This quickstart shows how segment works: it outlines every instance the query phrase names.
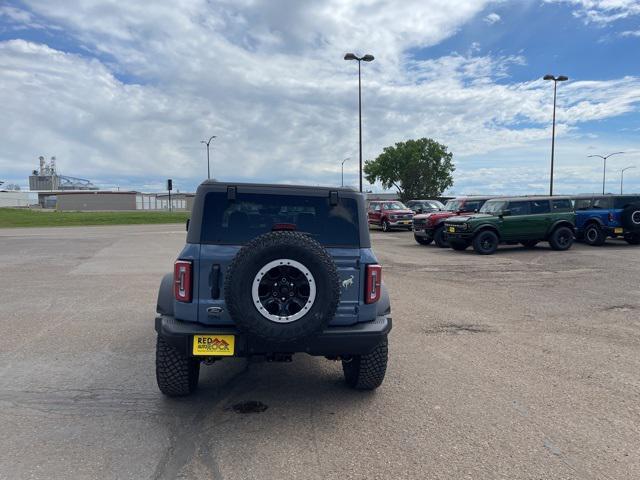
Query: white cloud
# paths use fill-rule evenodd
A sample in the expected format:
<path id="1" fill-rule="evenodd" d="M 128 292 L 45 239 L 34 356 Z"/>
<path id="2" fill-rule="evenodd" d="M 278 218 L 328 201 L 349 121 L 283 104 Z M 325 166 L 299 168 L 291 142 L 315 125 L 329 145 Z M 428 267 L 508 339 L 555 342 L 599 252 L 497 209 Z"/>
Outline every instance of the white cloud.
<path id="1" fill-rule="evenodd" d="M 490 25 L 492 25 L 501 21 L 501 17 L 498 13 L 492 12 L 484 17 L 484 22 Z"/>
<path id="2" fill-rule="evenodd" d="M 551 113 L 551 88 L 545 81 L 509 82 L 509 70 L 526 64 L 522 56 L 479 55 L 477 50 L 420 61 L 409 55 L 411 49 L 438 44 L 484 10 L 489 2 L 435 0 L 392 3 L 363 0 L 347 4 L 337 0 L 309 3 L 280 0 L 262 4 L 247 0 L 169 2 L 151 7 L 145 2 L 28 2 L 28 20 L 61 29 L 85 55 L 66 53 L 44 45 L 20 40 L 0 42 L 0 100 L 8 127 L 0 130 L 0 171 L 9 178 L 25 179 L 39 155 L 56 155 L 63 173 L 91 178 L 102 183 L 128 183 L 138 188 L 158 185 L 161 178 L 172 177 L 185 184 L 194 184 L 206 174 L 206 154 L 199 141 L 215 133 L 211 162 L 215 176 L 222 179 L 323 183 L 339 182 L 340 160 L 350 155 L 354 160 L 345 164 L 345 177 L 354 180 L 357 169 L 357 73 L 355 63 L 341 60 L 346 50 L 375 54 L 375 62 L 363 65 L 364 157 L 374 158 L 386 144 L 426 135 L 450 145 L 462 171 L 478 157 L 496 154 L 496 168 L 511 168 L 513 162 L 499 152 L 521 151 L 548 138 Z M 603 82 L 569 82 L 559 88 L 558 136 L 573 135 L 583 122 L 608 118 L 635 110 L 640 99 L 640 79 L 631 77 Z"/>
<path id="3" fill-rule="evenodd" d="M 581 18 L 587 23 L 606 24 L 619 20 L 635 16 L 640 14 L 640 2 L 637 0 L 543 0 L 547 3 L 563 3 L 572 5 L 577 9 L 573 12 L 576 17 Z"/>

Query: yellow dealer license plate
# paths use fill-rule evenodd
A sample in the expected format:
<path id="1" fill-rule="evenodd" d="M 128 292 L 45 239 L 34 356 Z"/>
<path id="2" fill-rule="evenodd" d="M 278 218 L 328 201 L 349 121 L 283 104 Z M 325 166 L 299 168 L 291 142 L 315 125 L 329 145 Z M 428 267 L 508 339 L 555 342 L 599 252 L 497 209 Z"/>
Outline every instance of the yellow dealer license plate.
<path id="1" fill-rule="evenodd" d="M 455 233 L 455 227 L 450 227 L 449 226 L 448 231 L 451 233 Z"/>
<path id="2" fill-rule="evenodd" d="M 193 356 L 233 356 L 234 354 L 235 339 L 233 335 L 194 335 L 193 342 Z"/>
<path id="3" fill-rule="evenodd" d="M 614 228 L 614 234 L 622 234 L 624 230 L 622 229 L 624 228 Z"/>

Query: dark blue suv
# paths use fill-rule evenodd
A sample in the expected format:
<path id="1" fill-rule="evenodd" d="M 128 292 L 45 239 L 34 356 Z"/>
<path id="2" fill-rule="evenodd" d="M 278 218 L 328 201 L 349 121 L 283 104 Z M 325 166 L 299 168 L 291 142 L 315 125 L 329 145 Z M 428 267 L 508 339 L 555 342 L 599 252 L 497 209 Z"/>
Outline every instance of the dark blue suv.
<path id="1" fill-rule="evenodd" d="M 575 197 L 573 200 L 576 213 L 576 237 L 588 244 L 596 246 L 603 245 L 608 237 L 615 238 L 624 238 L 629 244 L 636 245 L 640 244 L 640 195 L 587 195 Z"/>
<path id="2" fill-rule="evenodd" d="M 206 181 L 199 186 L 187 230 L 187 241 L 174 264 L 174 272 L 166 275 L 160 286 L 155 324 L 157 334 L 156 375 L 160 392 L 170 396 L 188 395 L 197 388 L 200 365 L 232 357 L 261 357 L 271 361 L 290 361 L 294 353 L 302 352 L 341 361 L 347 385 L 357 389 L 375 389 L 382 383 L 386 372 L 388 349 L 387 336 L 391 328 L 390 301 L 381 280 L 381 268 L 371 248 L 364 196 L 353 189 L 273 185 L 235 184 Z"/>

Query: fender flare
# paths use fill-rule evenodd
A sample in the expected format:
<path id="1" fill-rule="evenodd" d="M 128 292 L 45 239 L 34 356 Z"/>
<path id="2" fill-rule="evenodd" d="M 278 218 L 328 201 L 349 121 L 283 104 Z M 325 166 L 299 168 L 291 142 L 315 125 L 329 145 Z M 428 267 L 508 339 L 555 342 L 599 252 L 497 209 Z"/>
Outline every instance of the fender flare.
<path id="1" fill-rule="evenodd" d="M 550 238 L 549 237 L 558 227 L 562 226 L 570 228 L 574 234 L 574 236 L 576 232 L 576 228 L 575 225 L 570 222 L 566 220 L 557 220 L 550 226 L 546 234 L 546 238 Z M 587 223 L 584 224 L 587 225 Z M 600 225 L 602 225 L 601 222 Z"/>
<path id="2" fill-rule="evenodd" d="M 172 316 L 174 315 L 173 279 L 173 273 L 167 273 L 162 278 L 158 293 L 157 301 L 156 312 L 163 315 Z"/>
<path id="3" fill-rule="evenodd" d="M 502 239 L 498 228 L 495 226 L 491 224 L 481 224 L 480 226 L 476 227 L 473 231 L 472 239 L 473 237 L 474 239 L 476 235 L 485 230 L 490 230 L 494 232 L 498 237 L 498 239 Z"/>
<path id="4" fill-rule="evenodd" d="M 389 294 L 385 284 L 383 283 L 381 287 L 381 294 L 380 298 L 376 304 L 376 316 L 382 316 L 390 314 L 391 310 Z"/>

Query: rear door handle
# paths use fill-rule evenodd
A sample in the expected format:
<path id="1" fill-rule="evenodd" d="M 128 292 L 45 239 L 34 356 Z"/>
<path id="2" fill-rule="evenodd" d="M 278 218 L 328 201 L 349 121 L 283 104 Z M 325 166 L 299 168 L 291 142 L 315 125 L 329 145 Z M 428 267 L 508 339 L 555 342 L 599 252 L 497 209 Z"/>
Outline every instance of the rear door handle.
<path id="1" fill-rule="evenodd" d="M 212 299 L 218 299 L 220 296 L 220 264 L 213 264 L 211 270 L 210 274 L 211 296 Z"/>

